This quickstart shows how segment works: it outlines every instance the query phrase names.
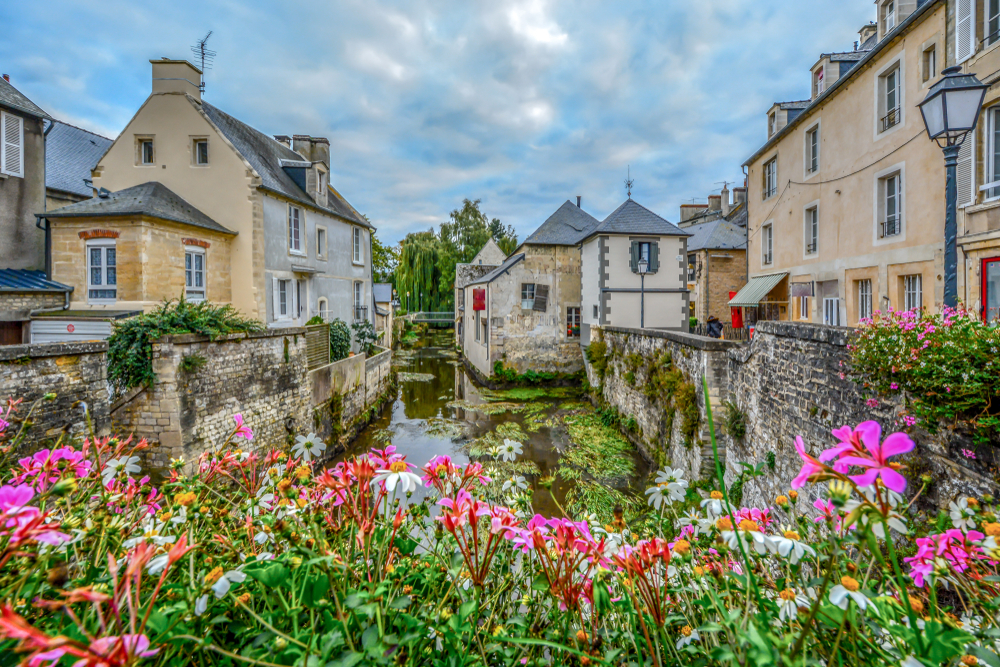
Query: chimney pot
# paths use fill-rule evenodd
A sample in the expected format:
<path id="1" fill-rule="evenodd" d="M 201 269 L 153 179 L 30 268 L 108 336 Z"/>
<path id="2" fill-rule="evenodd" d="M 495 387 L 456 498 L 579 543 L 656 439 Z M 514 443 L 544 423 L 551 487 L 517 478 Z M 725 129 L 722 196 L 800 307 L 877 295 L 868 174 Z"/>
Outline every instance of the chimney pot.
<path id="1" fill-rule="evenodd" d="M 9 83 L 10 79 L 9 74 L 4 73 L 2 76 L 5 81 Z"/>
<path id="2" fill-rule="evenodd" d="M 577 198 L 577 205 L 579 209 L 581 206 L 582 198 L 583 197 L 578 195 Z"/>
<path id="3" fill-rule="evenodd" d="M 723 216 L 728 216 L 731 210 L 730 196 L 730 192 L 728 188 L 728 184 L 725 183 L 720 195 L 721 199 L 721 209 Z"/>

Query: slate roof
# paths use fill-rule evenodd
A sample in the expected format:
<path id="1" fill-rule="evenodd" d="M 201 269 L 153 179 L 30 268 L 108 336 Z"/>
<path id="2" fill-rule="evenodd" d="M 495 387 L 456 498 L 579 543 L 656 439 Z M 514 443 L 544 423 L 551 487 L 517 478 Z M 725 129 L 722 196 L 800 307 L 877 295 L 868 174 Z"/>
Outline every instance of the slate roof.
<path id="1" fill-rule="evenodd" d="M 25 96 L 7 81 L 0 77 L 0 107 L 5 107 L 33 116 L 45 119 L 51 118 L 43 110 Z"/>
<path id="2" fill-rule="evenodd" d="M 693 251 L 707 249 L 746 249 L 746 229 L 724 219 L 719 219 L 685 228 L 692 234 L 687 243 L 687 251 Z"/>
<path id="3" fill-rule="evenodd" d="M 111 144 L 112 140 L 59 121 L 45 121 L 46 188 L 88 197 L 92 197 L 92 188 L 84 182 L 90 180 L 92 170 Z"/>
<path id="4" fill-rule="evenodd" d="M 222 226 L 194 207 L 158 181 L 143 184 L 111 193 L 106 198 L 96 197 L 69 205 L 38 216 L 50 219 L 85 217 L 113 217 L 142 215 L 177 222 L 232 235 L 238 234 Z"/>
<path id="5" fill-rule="evenodd" d="M 320 206 L 294 182 L 282 167 L 282 162 L 290 166 L 300 164 L 311 165 L 304 157 L 287 146 L 208 103 L 203 101 L 202 108 L 210 119 L 261 177 L 262 187 L 304 204 L 329 211 L 356 224 L 372 227 L 332 186 L 328 197 L 328 207 Z"/>
<path id="6" fill-rule="evenodd" d="M 392 299 L 392 284 L 388 283 L 375 283 L 373 286 L 373 291 L 374 301 L 377 303 L 390 303 Z"/>
<path id="7" fill-rule="evenodd" d="M 48 279 L 44 271 L 36 270 L 10 269 L 0 269 L 0 292 L 60 292 L 73 291 L 73 287 L 68 286 Z"/>
<path id="8" fill-rule="evenodd" d="M 571 246 L 579 244 L 589 233 L 600 224 L 598 220 L 571 202 L 567 200 L 538 228 L 523 242 L 528 245 L 560 245 Z"/>
<path id="9" fill-rule="evenodd" d="M 804 100 L 802 101 L 779 102 L 775 103 L 778 104 L 780 109 L 784 110 L 791 109 L 803 109 L 807 107 L 811 104 L 811 100 Z"/>
<path id="10" fill-rule="evenodd" d="M 519 253 L 508 258 L 498 267 L 477 280 L 470 282 L 467 286 L 491 283 L 491 282 L 505 273 L 512 267 L 525 258 L 525 253 Z"/>
<path id="11" fill-rule="evenodd" d="M 691 235 L 631 199 L 628 199 L 613 212 L 596 228 L 586 235 L 586 239 L 596 234 L 635 234 L 685 236 Z"/>
<path id="12" fill-rule="evenodd" d="M 863 58 L 867 53 L 863 51 L 853 51 L 851 52 L 845 52 L 821 54 L 821 57 L 829 57 L 832 62 L 849 61 L 858 61 Z"/>

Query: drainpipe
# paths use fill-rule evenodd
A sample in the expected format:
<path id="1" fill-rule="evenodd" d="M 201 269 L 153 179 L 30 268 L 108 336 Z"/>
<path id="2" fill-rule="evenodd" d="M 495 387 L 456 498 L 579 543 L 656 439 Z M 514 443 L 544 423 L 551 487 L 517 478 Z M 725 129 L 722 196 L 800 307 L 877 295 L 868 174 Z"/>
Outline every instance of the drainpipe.
<path id="1" fill-rule="evenodd" d="M 45 232 L 45 270 L 46 278 L 51 280 L 51 233 L 50 224 L 47 218 L 36 214 L 36 228 L 37 228 Z M 45 227 L 40 226 L 43 219 L 45 222 Z"/>

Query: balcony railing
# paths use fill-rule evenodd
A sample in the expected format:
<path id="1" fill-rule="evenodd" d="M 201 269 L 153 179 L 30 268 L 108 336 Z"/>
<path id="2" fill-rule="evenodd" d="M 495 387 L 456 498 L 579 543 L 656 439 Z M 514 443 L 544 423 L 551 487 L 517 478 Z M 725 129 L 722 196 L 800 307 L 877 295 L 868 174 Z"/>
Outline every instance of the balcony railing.
<path id="1" fill-rule="evenodd" d="M 354 321 L 357 322 L 364 321 L 368 320 L 368 306 L 354 306 Z"/>
<path id="2" fill-rule="evenodd" d="M 813 242 L 806 245 L 806 253 L 808 254 L 812 254 L 816 252 L 817 250 L 817 242 Z"/>
<path id="3" fill-rule="evenodd" d="M 886 220 L 880 223 L 880 237 L 883 238 L 897 235 L 901 233 L 901 221 L 899 215 L 895 215 L 891 216 L 888 216 Z"/>
<path id="4" fill-rule="evenodd" d="M 763 264 L 768 265 L 772 263 L 772 254 L 773 253 L 769 252 L 764 254 L 763 259 Z"/>
<path id="5" fill-rule="evenodd" d="M 880 131 L 884 132 L 899 123 L 901 119 L 901 109 L 897 107 L 889 111 L 880 121 Z"/>

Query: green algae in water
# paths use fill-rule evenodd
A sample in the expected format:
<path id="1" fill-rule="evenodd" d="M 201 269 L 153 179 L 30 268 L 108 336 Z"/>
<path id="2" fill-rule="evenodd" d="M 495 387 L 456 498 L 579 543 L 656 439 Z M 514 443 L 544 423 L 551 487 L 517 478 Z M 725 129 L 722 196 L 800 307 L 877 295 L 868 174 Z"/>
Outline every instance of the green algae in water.
<path id="1" fill-rule="evenodd" d="M 431 418 L 427 420 L 428 427 L 425 433 L 430 436 L 446 438 L 454 440 L 465 436 L 466 432 L 466 425 L 462 423 L 447 419 L 437 418 Z"/>
<path id="2" fill-rule="evenodd" d="M 642 499 L 630 494 L 592 482 L 580 481 L 568 492 L 566 500 L 566 510 L 578 520 L 595 513 L 602 526 L 611 523 L 614 517 L 614 508 L 619 505 L 624 509 L 626 523 L 632 523 L 647 512 L 647 508 Z"/>
<path id="3" fill-rule="evenodd" d="M 596 414 L 592 412 L 587 414 L 568 416 L 562 419 L 569 433 L 571 445 L 562 457 L 562 462 L 576 467 L 588 473 L 596 479 L 605 481 L 636 474 L 636 466 L 633 457 L 634 447 L 613 428 L 604 425 Z"/>
<path id="4" fill-rule="evenodd" d="M 402 372 L 402 371 L 398 373 L 398 378 L 400 382 L 429 382 L 435 380 L 436 376 L 434 374 L 424 373 L 418 373 Z"/>
<path id="5" fill-rule="evenodd" d="M 484 457 L 491 456 L 491 450 L 501 445 L 504 439 L 511 439 L 519 442 L 523 442 L 527 439 L 527 435 L 517 422 L 505 422 L 498 425 L 495 430 L 471 442 L 468 447 L 469 455 L 473 457 Z"/>
<path id="6" fill-rule="evenodd" d="M 505 402 L 476 404 L 463 400 L 456 400 L 447 403 L 447 407 L 464 410 L 472 412 L 479 412 L 488 416 L 494 416 L 508 413 L 513 414 L 520 414 L 531 415 L 536 414 L 545 410 L 547 406 L 543 403 L 517 403 Z"/>
<path id="7" fill-rule="evenodd" d="M 579 389 L 571 387 L 542 388 L 538 387 L 519 387 L 505 390 L 481 390 L 480 394 L 485 400 L 494 402 L 507 401 L 532 401 L 549 398 L 554 399 L 567 398 L 579 395 Z"/>

